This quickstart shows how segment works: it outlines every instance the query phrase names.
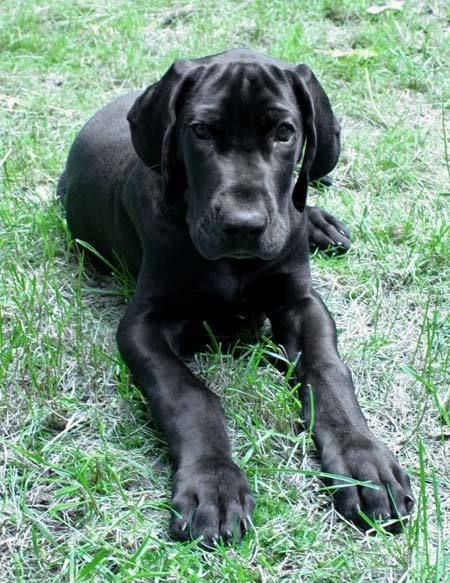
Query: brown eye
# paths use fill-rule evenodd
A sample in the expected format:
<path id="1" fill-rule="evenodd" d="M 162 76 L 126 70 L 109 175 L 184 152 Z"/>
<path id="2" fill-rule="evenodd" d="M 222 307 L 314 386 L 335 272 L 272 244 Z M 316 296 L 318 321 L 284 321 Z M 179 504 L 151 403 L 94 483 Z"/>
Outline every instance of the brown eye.
<path id="1" fill-rule="evenodd" d="M 208 125 L 207 125 L 203 123 L 196 123 L 191 125 L 191 127 L 197 138 L 204 140 L 207 140 L 211 138 L 211 131 Z"/>
<path id="2" fill-rule="evenodd" d="M 293 126 L 287 123 L 282 123 L 277 129 L 276 131 L 275 138 L 277 141 L 285 142 L 289 141 L 292 135 L 294 134 L 295 130 Z"/>

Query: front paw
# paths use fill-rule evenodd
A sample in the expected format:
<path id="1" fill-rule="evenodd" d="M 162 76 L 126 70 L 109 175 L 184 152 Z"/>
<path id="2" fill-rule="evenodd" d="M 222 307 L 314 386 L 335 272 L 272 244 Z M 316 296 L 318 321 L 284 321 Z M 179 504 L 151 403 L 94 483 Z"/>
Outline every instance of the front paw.
<path id="1" fill-rule="evenodd" d="M 181 466 L 175 473 L 172 496 L 172 514 L 170 524 L 170 535 L 178 540 L 184 540 L 202 538 L 202 546 L 208 549 L 214 548 L 220 537 L 225 543 L 240 542 L 249 525 L 249 519 L 254 508 L 255 504 L 245 476 L 238 466 L 229 460 L 210 459 L 197 462 L 187 466 Z"/>
<path id="2" fill-rule="evenodd" d="M 343 516 L 364 530 L 371 528 L 370 522 L 377 521 L 388 521 L 408 516 L 412 511 L 414 504 L 409 478 L 400 466 L 391 452 L 380 442 L 374 438 L 363 435 L 352 435 L 344 443 L 340 443 L 336 440 L 322 452 L 322 471 L 336 476 L 325 481 L 333 492 L 335 508 Z M 337 476 L 346 476 L 359 481 L 372 483 L 366 486 L 356 485 L 350 485 Z M 398 520 L 386 526 L 386 530 L 395 533 L 400 532 L 403 521 Z"/>
<path id="3" fill-rule="evenodd" d="M 350 234 L 343 224 L 331 214 L 321 208 L 306 206 L 308 218 L 308 232 L 309 244 L 311 251 L 318 249 L 325 252 L 333 254 L 341 254 L 347 252 L 350 247 Z"/>

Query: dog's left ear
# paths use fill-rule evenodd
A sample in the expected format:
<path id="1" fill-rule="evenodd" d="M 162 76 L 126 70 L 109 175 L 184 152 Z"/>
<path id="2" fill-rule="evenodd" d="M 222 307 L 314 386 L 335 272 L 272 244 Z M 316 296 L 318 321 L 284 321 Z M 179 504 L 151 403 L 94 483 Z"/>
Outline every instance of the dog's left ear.
<path id="1" fill-rule="evenodd" d="M 179 60 L 174 63 L 160 80 L 146 89 L 137 99 L 128 114 L 127 118 L 130 125 L 132 139 L 136 152 L 146 165 L 162 175 L 163 181 L 163 190 L 165 201 L 171 204 L 177 193 L 184 191 L 187 186 L 184 168 L 177 160 L 176 153 L 176 125 L 177 111 L 190 79 L 192 68 L 191 62 Z"/>
<path id="2" fill-rule="evenodd" d="M 294 188 L 293 195 L 294 204 L 301 213 L 304 209 L 306 204 L 307 189 L 309 181 L 323 177 L 334 168 L 338 160 L 340 152 L 340 126 L 332 110 L 328 97 L 310 68 L 305 65 L 299 65 L 291 71 L 293 87 L 302 116 L 306 138 L 302 163 L 298 178 Z"/>

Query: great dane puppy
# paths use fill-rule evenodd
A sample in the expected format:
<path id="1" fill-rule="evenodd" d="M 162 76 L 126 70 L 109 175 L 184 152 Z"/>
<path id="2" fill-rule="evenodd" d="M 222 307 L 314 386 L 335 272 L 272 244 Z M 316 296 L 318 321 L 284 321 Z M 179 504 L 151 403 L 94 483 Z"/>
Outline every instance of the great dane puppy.
<path id="1" fill-rule="evenodd" d="M 121 353 L 166 439 L 175 465 L 170 532 L 178 539 L 203 537 L 203 545 L 212 546 L 218 539 L 239 541 L 248 526 L 254 503 L 246 478 L 232 458 L 223 413 L 218 397 L 193 374 L 180 357 L 180 341 L 195 324 L 207 320 L 219 334 L 225 322 L 227 331 L 244 316 L 258 320 L 269 317 L 275 342 L 284 347 L 289 359 L 295 362 L 304 422 L 312 428 L 324 472 L 337 476 L 330 479 L 337 511 L 363 528 L 368 528 L 362 513 L 375 520 L 407 516 L 414 505 L 408 478 L 390 451 L 371 434 L 355 396 L 351 375 L 337 352 L 335 325 L 320 297 L 312 288 L 308 256 L 309 246 L 349 245 L 348 238 L 340 223 L 325 211 L 305 206 L 308 182 L 326 175 L 337 164 L 340 148 L 339 127 L 325 93 L 312 71 L 305 65 L 293 66 L 249 50 L 233 50 L 204 58 L 176 61 L 159 81 L 143 91 L 121 97 L 97 113 L 80 132 L 73 145 L 58 187 L 73 237 L 86 241 L 111 263 L 120 259 L 137 278 L 136 291 L 118 328 L 117 341 Z M 344 487 L 339 475 L 373 483 L 375 487 L 352 485 Z M 301 162 L 297 179 L 294 175 L 297 163 Z"/>

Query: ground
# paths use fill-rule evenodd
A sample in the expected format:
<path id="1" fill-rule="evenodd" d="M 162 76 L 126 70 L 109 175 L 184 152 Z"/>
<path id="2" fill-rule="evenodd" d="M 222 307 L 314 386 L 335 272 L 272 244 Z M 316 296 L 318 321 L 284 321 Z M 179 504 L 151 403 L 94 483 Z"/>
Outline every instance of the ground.
<path id="1" fill-rule="evenodd" d="M 448 5 L 443 1 L 372 2 L 384 10 L 374 11 L 366 0 L 277 0 L 271 1 L 193 0 L 189 3 L 160 0 L 46 0 L 2 0 L 0 24 L 0 344 L 0 581 L 284 581 L 448 581 L 450 562 L 450 412 L 448 382 L 448 297 L 449 281 L 447 108 L 449 101 Z M 275 350 L 268 340 L 231 355 L 216 344 L 191 365 L 222 397 L 236 460 L 246 472 L 257 499 L 254 526 L 242 545 L 205 554 L 196 544 L 171 542 L 167 532 L 171 469 L 166 448 L 118 354 L 113 335 L 130 293 L 128 282 L 89 273 L 71 251 L 62 212 L 54 202 L 55 185 L 73 139 L 87 117 L 113 97 L 156 80 L 176 58 L 201 56 L 235 46 L 248 46 L 293 63 L 307 62 L 323 83 L 343 127 L 343 153 L 330 190 L 311 190 L 310 199 L 343 219 L 352 231 L 353 247 L 349 255 L 329 259 L 317 254 L 312 260 L 313 278 L 338 323 L 340 351 L 353 372 L 359 398 L 373 431 L 392 448 L 410 474 L 417 503 L 413 517 L 400 536 L 362 534 L 337 516 L 319 478 L 317 457 L 309 435 L 299 431 L 300 407 L 286 380 L 266 362 Z"/>

